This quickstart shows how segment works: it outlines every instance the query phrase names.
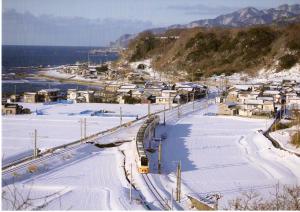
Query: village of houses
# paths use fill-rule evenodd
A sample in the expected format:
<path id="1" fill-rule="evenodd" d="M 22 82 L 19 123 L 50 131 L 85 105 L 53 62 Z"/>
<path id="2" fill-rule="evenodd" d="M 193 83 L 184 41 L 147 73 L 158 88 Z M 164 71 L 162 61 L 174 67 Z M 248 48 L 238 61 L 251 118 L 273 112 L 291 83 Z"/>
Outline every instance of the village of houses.
<path id="1" fill-rule="evenodd" d="M 2 99 L 2 115 L 15 114 L 30 113 L 30 111 L 22 109 L 16 102 L 33 103 L 43 102 L 47 104 L 55 102 L 67 101 L 69 103 L 93 103 L 146 104 L 163 104 L 167 105 L 176 104 L 182 104 L 204 97 L 208 95 L 208 88 L 209 80 L 203 83 L 189 82 L 182 82 L 172 83 L 151 77 L 149 73 L 145 71 L 149 67 L 142 63 L 137 63 L 135 68 L 133 66 L 131 71 L 124 71 L 124 67 L 114 72 L 110 67 L 110 63 L 106 66 L 99 66 L 76 63 L 75 65 L 66 65 L 56 68 L 58 72 L 69 75 L 72 78 L 80 76 L 85 78 L 94 79 L 105 82 L 103 88 L 99 90 L 88 90 L 68 89 L 66 92 L 56 88 L 43 89 L 36 92 L 26 92 L 21 95 L 14 94 L 6 99 Z M 218 105 L 218 115 L 228 115 L 246 117 L 266 117 L 270 118 L 275 116 L 276 112 L 283 107 L 285 112 L 290 111 L 286 109 L 299 109 L 300 101 L 300 84 L 293 80 L 284 80 L 281 82 L 255 83 L 226 85 L 219 88 L 219 95 L 215 97 L 215 101 Z"/>

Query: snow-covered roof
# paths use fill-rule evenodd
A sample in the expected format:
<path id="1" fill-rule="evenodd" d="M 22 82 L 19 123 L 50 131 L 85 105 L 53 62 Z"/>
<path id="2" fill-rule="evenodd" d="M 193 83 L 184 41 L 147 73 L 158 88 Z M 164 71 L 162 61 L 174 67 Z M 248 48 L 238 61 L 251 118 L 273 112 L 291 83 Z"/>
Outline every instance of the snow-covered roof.
<path id="1" fill-rule="evenodd" d="M 263 92 L 263 95 L 276 95 L 280 94 L 280 91 L 274 90 L 267 90 Z"/>
<path id="2" fill-rule="evenodd" d="M 57 88 L 52 88 L 54 89 L 43 89 L 38 92 L 56 92 L 61 90 Z"/>
<path id="3" fill-rule="evenodd" d="M 272 101 L 275 99 L 273 97 L 265 96 L 260 96 L 262 97 L 257 97 L 257 100 Z"/>
<path id="4" fill-rule="evenodd" d="M 232 85 L 239 90 L 247 90 L 252 87 L 252 85 L 244 84 L 234 84 L 236 85 Z"/>
<path id="5" fill-rule="evenodd" d="M 245 102 L 245 104 L 259 105 L 263 104 L 263 100 L 253 99 L 246 99 Z"/>
<path id="6" fill-rule="evenodd" d="M 36 92 L 24 92 L 24 95 L 36 95 Z"/>
<path id="7" fill-rule="evenodd" d="M 137 85 L 133 84 L 126 84 L 128 85 L 123 85 L 119 88 L 122 89 L 133 89 L 137 88 Z"/>

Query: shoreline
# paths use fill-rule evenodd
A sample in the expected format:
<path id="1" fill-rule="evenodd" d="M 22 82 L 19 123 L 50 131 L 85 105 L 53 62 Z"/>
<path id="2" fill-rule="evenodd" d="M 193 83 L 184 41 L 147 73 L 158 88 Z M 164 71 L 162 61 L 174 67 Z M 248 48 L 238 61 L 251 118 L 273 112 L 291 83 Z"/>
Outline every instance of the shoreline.
<path id="1" fill-rule="evenodd" d="M 103 82 L 98 82 L 88 81 L 80 80 L 68 79 L 56 77 L 47 75 L 40 72 L 33 76 L 33 78 L 40 79 L 46 79 L 56 81 L 63 83 L 69 83 L 81 85 L 92 86 L 97 86 L 102 87 L 106 84 Z"/>

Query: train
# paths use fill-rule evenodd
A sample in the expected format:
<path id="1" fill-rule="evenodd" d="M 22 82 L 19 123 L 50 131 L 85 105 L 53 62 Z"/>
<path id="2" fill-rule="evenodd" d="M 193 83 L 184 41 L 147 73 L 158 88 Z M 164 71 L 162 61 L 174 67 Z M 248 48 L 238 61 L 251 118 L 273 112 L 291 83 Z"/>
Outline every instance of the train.
<path id="1" fill-rule="evenodd" d="M 152 115 L 146 120 L 140 128 L 135 138 L 136 142 L 137 156 L 137 160 L 138 172 L 142 174 L 146 174 L 149 173 L 149 160 L 145 151 L 145 141 L 149 140 L 150 138 L 151 140 L 154 135 L 155 127 L 159 124 L 160 118 L 158 115 Z"/>

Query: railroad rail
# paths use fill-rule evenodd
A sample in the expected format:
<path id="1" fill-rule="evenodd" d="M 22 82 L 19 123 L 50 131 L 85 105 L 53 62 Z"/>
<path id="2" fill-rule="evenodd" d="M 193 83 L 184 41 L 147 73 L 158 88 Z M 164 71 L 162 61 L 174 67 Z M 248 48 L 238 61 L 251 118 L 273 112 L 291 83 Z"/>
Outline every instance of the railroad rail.
<path id="1" fill-rule="evenodd" d="M 148 175 L 149 174 L 142 174 L 142 176 L 147 186 L 151 192 L 157 200 L 160 205 L 161 205 L 164 210 L 171 210 L 171 208 L 169 204 L 166 199 L 163 198 L 153 184 L 150 179 Z"/>

